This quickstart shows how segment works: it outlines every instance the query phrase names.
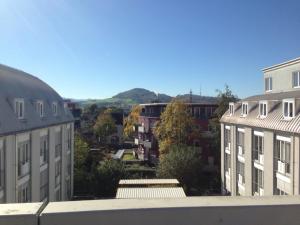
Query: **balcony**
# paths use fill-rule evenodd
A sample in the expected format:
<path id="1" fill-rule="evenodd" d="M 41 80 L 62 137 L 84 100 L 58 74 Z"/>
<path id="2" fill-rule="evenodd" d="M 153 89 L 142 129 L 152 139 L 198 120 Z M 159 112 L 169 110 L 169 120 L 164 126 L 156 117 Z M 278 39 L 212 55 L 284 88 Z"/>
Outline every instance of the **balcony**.
<path id="1" fill-rule="evenodd" d="M 227 146 L 225 146 L 225 153 L 230 154 L 231 154 L 231 143 L 227 143 Z"/>
<path id="2" fill-rule="evenodd" d="M 139 126 L 138 128 L 138 132 L 141 133 L 145 133 L 145 127 L 143 126 Z"/>
<path id="3" fill-rule="evenodd" d="M 137 138 L 135 138 L 135 145 L 138 145 L 143 143 L 143 141 L 141 139 Z"/>
<path id="4" fill-rule="evenodd" d="M 149 148 L 153 147 L 152 146 L 152 143 L 149 141 L 144 141 L 143 145 L 144 143 L 144 147 Z"/>
<path id="5" fill-rule="evenodd" d="M 18 168 L 18 176 L 21 177 L 25 175 L 29 174 L 30 169 L 30 165 L 28 161 L 27 163 L 23 164 L 24 163 L 19 163 Z"/>
<path id="6" fill-rule="evenodd" d="M 164 225 L 168 224 L 177 225 L 198 225 L 217 224 L 228 225 L 237 224 L 250 225 L 257 224 L 272 225 L 276 224 L 293 225 L 298 225 L 300 220 L 300 196 L 273 196 L 271 197 L 198 197 L 175 199 L 137 200 L 133 199 L 113 200 L 82 201 L 49 203 L 47 206 L 41 203 L 21 204 L 13 204 L 3 205 L 0 210 L 0 224 L 11 225 L 17 224 L 36 225 L 52 225 L 61 224 L 84 225 L 117 225 L 121 224 L 126 225 Z"/>

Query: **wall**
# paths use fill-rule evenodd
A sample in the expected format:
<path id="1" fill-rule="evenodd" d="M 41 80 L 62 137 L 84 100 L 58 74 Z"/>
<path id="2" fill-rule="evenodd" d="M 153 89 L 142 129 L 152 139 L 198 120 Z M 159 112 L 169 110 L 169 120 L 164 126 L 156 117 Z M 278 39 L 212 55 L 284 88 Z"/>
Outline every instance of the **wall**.
<path id="1" fill-rule="evenodd" d="M 300 70 L 300 62 L 299 62 L 296 64 L 292 65 L 281 68 L 274 70 L 269 71 L 264 73 L 264 78 L 269 77 L 273 77 L 273 90 L 266 93 L 272 93 L 284 91 L 290 91 L 295 90 L 292 86 L 292 73 Z M 263 85 L 265 82 L 264 80 Z M 298 90 L 300 89 L 295 89 Z"/>

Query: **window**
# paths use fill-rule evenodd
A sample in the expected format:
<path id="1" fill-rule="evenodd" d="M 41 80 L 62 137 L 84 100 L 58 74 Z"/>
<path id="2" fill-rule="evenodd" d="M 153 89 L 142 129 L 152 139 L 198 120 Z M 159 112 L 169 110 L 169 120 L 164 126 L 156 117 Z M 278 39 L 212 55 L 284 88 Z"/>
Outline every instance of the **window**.
<path id="1" fill-rule="evenodd" d="M 256 132 L 254 132 L 253 149 L 253 160 L 257 161 L 261 164 L 263 164 L 263 158 L 264 150 L 263 146 L 264 144 L 263 137 L 263 133 L 254 131 Z"/>
<path id="2" fill-rule="evenodd" d="M 294 89 L 295 88 L 299 88 L 300 86 L 300 71 L 296 71 L 298 72 L 293 72 L 293 82 L 292 80 L 293 84 Z"/>
<path id="3" fill-rule="evenodd" d="M 3 189 L 4 187 L 4 178 L 5 174 L 4 169 L 5 169 L 4 165 L 5 161 L 4 156 L 4 150 L 3 141 L 0 140 L 0 189 Z"/>
<path id="4" fill-rule="evenodd" d="M 22 185 L 18 188 L 18 203 L 23 203 L 30 202 L 30 187 L 29 183 L 26 183 Z"/>
<path id="5" fill-rule="evenodd" d="M 266 78 L 265 79 L 265 91 L 272 91 L 272 77 L 268 77 Z"/>
<path id="6" fill-rule="evenodd" d="M 263 171 L 256 168 L 254 168 L 253 173 L 253 194 L 256 195 L 260 195 L 260 196 L 264 195 L 263 191 L 264 185 L 264 176 L 263 178 L 264 174 Z"/>
<path id="7" fill-rule="evenodd" d="M 48 195 L 48 172 L 47 170 L 43 170 L 45 171 L 41 172 L 40 177 L 40 201 L 43 201 L 47 199 Z"/>
<path id="8" fill-rule="evenodd" d="M 245 168 L 245 164 L 241 162 L 238 161 L 237 164 L 237 180 L 238 184 L 244 185 L 245 183 L 245 170 L 244 172 Z"/>
<path id="9" fill-rule="evenodd" d="M 70 151 L 71 150 L 72 140 L 71 129 L 69 129 L 71 128 L 67 129 L 67 151 Z"/>
<path id="10" fill-rule="evenodd" d="M 259 114 L 260 118 L 265 118 L 267 115 L 267 102 L 260 102 L 259 105 Z"/>
<path id="11" fill-rule="evenodd" d="M 283 113 L 284 119 L 290 119 L 294 118 L 295 114 L 295 104 L 294 99 L 289 99 L 291 100 L 283 100 Z"/>
<path id="12" fill-rule="evenodd" d="M 243 156 L 244 154 L 244 130 L 239 128 L 238 127 L 237 138 L 237 146 L 238 154 L 239 156 Z"/>
<path id="13" fill-rule="evenodd" d="M 231 135 L 230 126 L 225 126 L 224 137 L 225 151 L 226 149 L 230 151 Z"/>
<path id="14" fill-rule="evenodd" d="M 18 152 L 18 176 L 21 177 L 26 175 L 29 174 L 30 166 L 29 167 L 30 155 L 29 143 L 28 141 L 26 142 L 18 143 L 17 154 Z"/>
<path id="15" fill-rule="evenodd" d="M 234 103 L 229 103 L 229 112 L 230 116 L 234 114 Z"/>
<path id="16" fill-rule="evenodd" d="M 42 137 L 41 136 L 40 145 L 40 165 L 42 165 L 46 163 L 47 163 L 48 155 L 48 137 L 46 136 Z"/>
<path id="17" fill-rule="evenodd" d="M 242 116 L 245 116 L 243 117 L 247 116 L 248 112 L 248 103 L 242 103 Z"/>
<path id="18" fill-rule="evenodd" d="M 278 172 L 285 175 L 289 175 L 290 173 L 290 158 L 291 152 L 290 154 L 291 148 L 291 139 L 286 137 L 278 136 L 277 135 L 276 139 L 275 162 L 277 162 L 277 172 Z"/>
<path id="19" fill-rule="evenodd" d="M 24 100 L 22 99 L 16 99 L 15 102 L 15 113 L 19 119 L 23 119 L 24 117 Z"/>
<path id="20" fill-rule="evenodd" d="M 61 183 L 61 176 L 60 178 L 61 174 L 61 160 L 60 160 L 56 162 L 55 163 L 55 187 L 59 186 Z"/>
<path id="21" fill-rule="evenodd" d="M 53 102 L 52 105 L 52 111 L 54 116 L 56 116 L 58 113 L 58 106 L 57 102 Z"/>
<path id="22" fill-rule="evenodd" d="M 57 131 L 56 133 L 55 131 L 55 158 L 61 157 L 62 151 L 62 144 L 61 131 Z"/>
<path id="23" fill-rule="evenodd" d="M 44 115 L 44 106 L 43 101 L 37 101 L 36 106 L 36 110 L 40 117 L 43 117 Z"/>

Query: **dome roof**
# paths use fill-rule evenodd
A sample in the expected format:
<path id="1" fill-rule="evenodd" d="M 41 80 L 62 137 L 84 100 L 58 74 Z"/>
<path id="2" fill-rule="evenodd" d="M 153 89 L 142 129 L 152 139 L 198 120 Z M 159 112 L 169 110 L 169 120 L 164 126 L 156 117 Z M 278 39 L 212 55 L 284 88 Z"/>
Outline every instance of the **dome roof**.
<path id="1" fill-rule="evenodd" d="M 69 110 L 64 107 L 63 99 L 59 95 L 59 94 L 48 85 L 39 79 L 22 71 L 5 66 L 0 64 L 0 136 L 23 131 L 36 129 L 73 121 L 74 120 Z M 15 99 L 20 99 L 24 100 L 24 119 L 19 119 L 15 113 Z M 44 115 L 42 118 L 37 111 L 36 105 L 37 101 L 42 101 L 44 106 Z M 57 103 L 58 107 L 58 111 L 57 115 L 54 115 L 52 108 L 52 103 Z"/>

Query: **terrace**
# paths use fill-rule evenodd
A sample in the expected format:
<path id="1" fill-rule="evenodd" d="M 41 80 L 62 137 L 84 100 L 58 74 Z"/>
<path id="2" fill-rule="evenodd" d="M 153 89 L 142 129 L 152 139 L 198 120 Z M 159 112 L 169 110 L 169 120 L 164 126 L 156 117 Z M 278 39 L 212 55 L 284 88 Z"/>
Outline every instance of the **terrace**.
<path id="1" fill-rule="evenodd" d="M 192 197 L 176 199 L 158 199 L 142 200 L 132 199 L 84 201 L 63 202 L 51 203 L 44 205 L 42 203 L 20 204 L 13 204 L 1 205 L 0 210 L 0 224 L 11 225 L 60 225 L 64 224 L 81 225 L 117 225 L 121 224 L 126 225 L 164 225 L 168 224 L 177 225 L 213 225 L 217 224 L 230 225 L 234 224 L 241 225 L 252 225 L 256 224 L 273 225 L 298 225 L 300 220 L 300 196 L 273 196 L 271 197 Z"/>

